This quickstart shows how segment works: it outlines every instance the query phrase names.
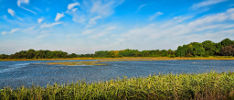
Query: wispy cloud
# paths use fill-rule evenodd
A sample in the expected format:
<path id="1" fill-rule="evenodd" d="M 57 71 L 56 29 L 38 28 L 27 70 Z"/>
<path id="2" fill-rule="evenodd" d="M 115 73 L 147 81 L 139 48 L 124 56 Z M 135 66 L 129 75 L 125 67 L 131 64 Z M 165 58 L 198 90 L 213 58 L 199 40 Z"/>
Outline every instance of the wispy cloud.
<path id="1" fill-rule="evenodd" d="M 3 35 L 10 34 L 14 33 L 20 30 L 19 28 L 13 28 L 15 29 L 11 29 L 11 30 L 7 32 L 8 31 L 3 31 L 1 34 Z"/>
<path id="2" fill-rule="evenodd" d="M 185 17 L 183 16 L 176 17 L 170 20 L 163 23 L 154 23 L 146 25 L 142 27 L 138 27 L 134 28 L 122 33 L 121 35 L 117 35 L 116 37 L 112 38 L 112 41 L 116 41 L 108 48 L 112 48 L 117 47 L 122 48 L 122 49 L 127 47 L 129 48 L 144 49 L 148 48 L 149 49 L 154 49 L 154 47 L 161 49 L 176 49 L 177 46 L 183 44 L 196 41 L 200 42 L 208 39 L 211 40 L 215 41 L 219 41 L 224 38 L 229 37 L 234 37 L 234 24 L 232 23 L 223 23 L 228 21 L 233 23 L 234 19 L 234 8 L 231 8 L 224 12 L 204 16 L 191 21 L 184 21 L 180 19 L 181 18 Z M 150 44 L 155 43 L 152 45 Z M 157 42 L 160 41 L 160 43 Z"/>
<path id="3" fill-rule="evenodd" d="M 192 22 L 188 24 L 192 26 L 205 25 L 206 23 L 221 22 L 228 20 L 234 20 L 234 8 L 231 8 L 226 11 L 227 12 L 215 14 L 207 16 L 205 16 L 201 18 L 198 20 L 192 21 L 194 22 Z"/>
<path id="4" fill-rule="evenodd" d="M 55 20 L 55 21 L 59 21 L 60 19 L 64 17 L 64 13 L 57 13 Z"/>
<path id="5" fill-rule="evenodd" d="M 20 4 L 29 4 L 29 0 L 17 0 L 17 5 L 20 6 L 22 5 Z"/>
<path id="6" fill-rule="evenodd" d="M 38 14 L 37 13 L 33 11 L 22 6 L 22 4 L 29 4 L 31 2 L 28 0 L 17 0 L 17 6 L 25 10 L 34 14 Z"/>
<path id="7" fill-rule="evenodd" d="M 23 21 L 23 19 L 17 16 L 16 15 L 16 14 L 14 10 L 10 8 L 8 8 L 7 12 L 8 10 L 8 14 L 9 14 L 13 17 L 14 17 L 19 20 L 22 21 Z M 10 21 L 9 18 L 8 20 L 6 16 L 4 16 L 4 18 L 6 21 Z M 12 21 L 11 20 L 11 22 L 12 22 Z M 15 22 L 14 21 L 14 23 L 15 23 Z"/>
<path id="8" fill-rule="evenodd" d="M 36 21 L 40 24 L 42 21 L 43 23 L 44 18 L 40 18 Z"/>
<path id="9" fill-rule="evenodd" d="M 97 20 L 103 18 L 100 16 L 96 16 L 90 19 L 87 27 L 89 27 L 96 24 L 97 22 L 96 23 Z"/>
<path id="10" fill-rule="evenodd" d="M 84 15 L 73 14 L 73 18 L 71 19 L 75 22 L 80 23 L 85 23 L 87 19 L 86 18 Z"/>
<path id="11" fill-rule="evenodd" d="M 8 32 L 4 31 L 0 33 L 3 35 L 8 34 L 6 33 Z"/>
<path id="12" fill-rule="evenodd" d="M 57 22 L 53 23 L 48 23 L 50 24 L 45 23 L 40 26 L 40 28 L 49 28 L 63 23 L 61 22 Z"/>
<path id="13" fill-rule="evenodd" d="M 9 8 L 8 7 L 8 12 L 11 16 L 15 16 L 15 11 Z"/>
<path id="14" fill-rule="evenodd" d="M 90 39 L 100 39 L 100 37 L 103 37 L 113 35 L 113 33 L 118 32 L 116 30 L 119 28 L 115 25 L 111 25 L 107 24 L 106 25 L 102 25 L 97 27 L 84 29 L 81 33 L 84 35 L 85 35 Z"/>
<path id="15" fill-rule="evenodd" d="M 226 0 L 205 0 L 203 1 L 193 5 L 191 8 L 194 9 L 199 9 L 200 8 L 209 6 L 217 4 L 223 2 L 228 1 Z"/>
<path id="16" fill-rule="evenodd" d="M 114 11 L 114 8 L 123 3 L 125 1 L 123 0 L 117 0 L 119 1 L 113 0 L 108 1 L 102 0 L 94 0 L 96 1 L 92 2 L 92 6 L 90 10 L 91 13 L 98 14 L 100 16 L 107 16 L 111 15 Z"/>
<path id="17" fill-rule="evenodd" d="M 188 16 L 177 16 L 172 19 L 177 22 L 182 22 L 189 19 L 193 18 L 195 16 L 190 16 L 192 15 Z"/>
<path id="18" fill-rule="evenodd" d="M 20 7 L 23 9 L 36 15 L 37 13 L 31 10 L 24 7 Z"/>
<path id="19" fill-rule="evenodd" d="M 147 6 L 147 4 L 142 4 L 138 7 L 137 11 L 139 11 L 143 8 Z"/>
<path id="20" fill-rule="evenodd" d="M 72 17 L 72 19 L 74 22 L 81 23 L 85 22 L 86 19 L 85 19 L 84 15 L 78 14 L 77 9 L 78 11 L 77 7 L 81 5 L 80 4 L 79 2 L 73 2 L 75 3 L 71 3 L 67 5 L 67 11 L 64 13 L 71 15 Z"/>
<path id="21" fill-rule="evenodd" d="M 108 33 L 109 35 L 113 33 L 113 31 L 114 31 L 118 28 L 115 26 L 109 26 L 107 27 L 106 27 L 100 30 L 99 28 L 99 30 L 95 30 L 96 34 L 92 35 L 91 34 L 91 38 L 96 39 L 107 35 Z"/>
<path id="22" fill-rule="evenodd" d="M 114 9 L 118 6 L 122 4 L 125 1 L 123 0 L 96 0 L 86 1 L 86 0 L 81 3 L 83 4 L 73 3 L 68 5 L 68 10 L 65 12 L 67 13 L 73 17 L 74 18 L 72 18 L 74 22 L 80 23 L 87 27 L 89 27 L 93 26 L 97 24 L 98 20 L 100 20 L 104 19 L 108 17 L 114 13 Z M 78 7 L 81 9 L 83 10 L 79 10 L 78 9 L 74 7 L 78 6 L 76 7 L 80 6 Z"/>
<path id="23" fill-rule="evenodd" d="M 157 12 L 148 18 L 150 19 L 148 20 L 152 21 L 153 20 L 157 17 L 161 15 L 163 15 L 163 13 L 161 12 Z"/>
<path id="24" fill-rule="evenodd" d="M 78 2 L 73 2 L 75 3 L 70 3 L 67 8 L 69 10 L 73 9 L 75 6 L 80 6 L 80 3 Z"/>

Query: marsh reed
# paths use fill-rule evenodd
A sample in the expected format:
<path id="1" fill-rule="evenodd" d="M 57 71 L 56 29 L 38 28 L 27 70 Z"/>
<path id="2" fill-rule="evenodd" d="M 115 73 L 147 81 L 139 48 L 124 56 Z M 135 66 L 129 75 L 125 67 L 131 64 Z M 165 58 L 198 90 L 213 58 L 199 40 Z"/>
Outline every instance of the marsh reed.
<path id="1" fill-rule="evenodd" d="M 125 77 L 122 79 L 111 80 L 103 82 L 99 82 L 87 83 L 83 81 L 79 81 L 75 83 L 63 84 L 59 84 L 49 85 L 45 86 L 47 87 L 33 86 L 29 88 L 22 87 L 15 89 L 9 88 L 4 88 L 0 90 L 0 100 L 184 100 L 182 99 L 188 100 L 192 99 L 205 100 L 229 100 L 234 99 L 234 73 L 231 72 L 225 73 L 208 72 L 210 73 L 194 74 L 168 74 L 150 75 L 147 77 L 127 78 Z"/>

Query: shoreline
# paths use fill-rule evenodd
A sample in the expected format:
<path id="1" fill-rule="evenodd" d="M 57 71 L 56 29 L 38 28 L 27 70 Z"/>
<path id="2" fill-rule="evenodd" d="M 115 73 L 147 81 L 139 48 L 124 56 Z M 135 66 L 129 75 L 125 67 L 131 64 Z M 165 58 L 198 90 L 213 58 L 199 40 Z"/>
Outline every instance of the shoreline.
<path id="1" fill-rule="evenodd" d="M 166 60 L 234 60 L 234 57 L 226 57 L 218 56 L 216 57 L 123 57 L 111 58 L 105 57 L 107 58 L 99 57 L 88 57 L 72 58 L 59 58 L 43 59 L 0 59 L 0 61 L 42 61 L 49 60 L 47 61 L 62 60 L 102 60 L 107 61 L 105 60 L 110 61 L 149 61 Z"/>

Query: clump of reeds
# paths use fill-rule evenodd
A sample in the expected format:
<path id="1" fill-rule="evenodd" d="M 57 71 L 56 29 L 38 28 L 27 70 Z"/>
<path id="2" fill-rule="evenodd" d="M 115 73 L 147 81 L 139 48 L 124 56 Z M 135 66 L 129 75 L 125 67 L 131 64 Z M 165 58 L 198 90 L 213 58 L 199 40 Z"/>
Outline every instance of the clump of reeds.
<path id="1" fill-rule="evenodd" d="M 87 83 L 81 81 L 64 85 L 60 85 L 56 84 L 52 85 L 48 85 L 45 87 L 32 86 L 31 88 L 27 88 L 23 87 L 16 89 L 7 88 L 1 89 L 0 94 L 0 99 L 3 100 L 53 100 L 57 99 L 66 100 L 66 99 L 71 100 L 86 100 L 90 99 L 95 100 L 128 100 L 126 99 L 135 100 L 163 100 L 167 99 L 180 100 L 187 99 L 185 100 L 195 99 L 206 100 L 210 100 L 221 99 L 219 100 L 227 99 L 234 100 L 234 73 L 231 72 L 227 73 L 223 73 L 209 72 L 211 73 L 195 74 L 181 74 L 175 75 L 171 74 L 163 75 L 151 75 L 147 77 L 131 78 L 122 78 L 124 79 L 111 80 L 104 82 Z"/>

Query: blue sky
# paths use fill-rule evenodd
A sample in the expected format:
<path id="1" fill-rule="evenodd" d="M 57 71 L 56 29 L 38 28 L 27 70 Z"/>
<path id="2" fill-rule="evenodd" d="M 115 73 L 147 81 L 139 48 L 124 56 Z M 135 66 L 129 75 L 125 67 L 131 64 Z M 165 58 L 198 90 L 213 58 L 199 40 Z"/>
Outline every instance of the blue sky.
<path id="1" fill-rule="evenodd" d="M 200 42 L 206 40 L 211 40 L 217 42 L 225 38 L 234 39 L 234 0 L 0 0 L 0 54 L 3 53 L 10 54 L 21 50 L 34 49 L 62 50 L 71 53 L 92 53 L 98 50 L 117 50 L 129 48 L 132 49 L 146 50 L 151 49 L 175 49 L 180 45 L 195 41 Z"/>

